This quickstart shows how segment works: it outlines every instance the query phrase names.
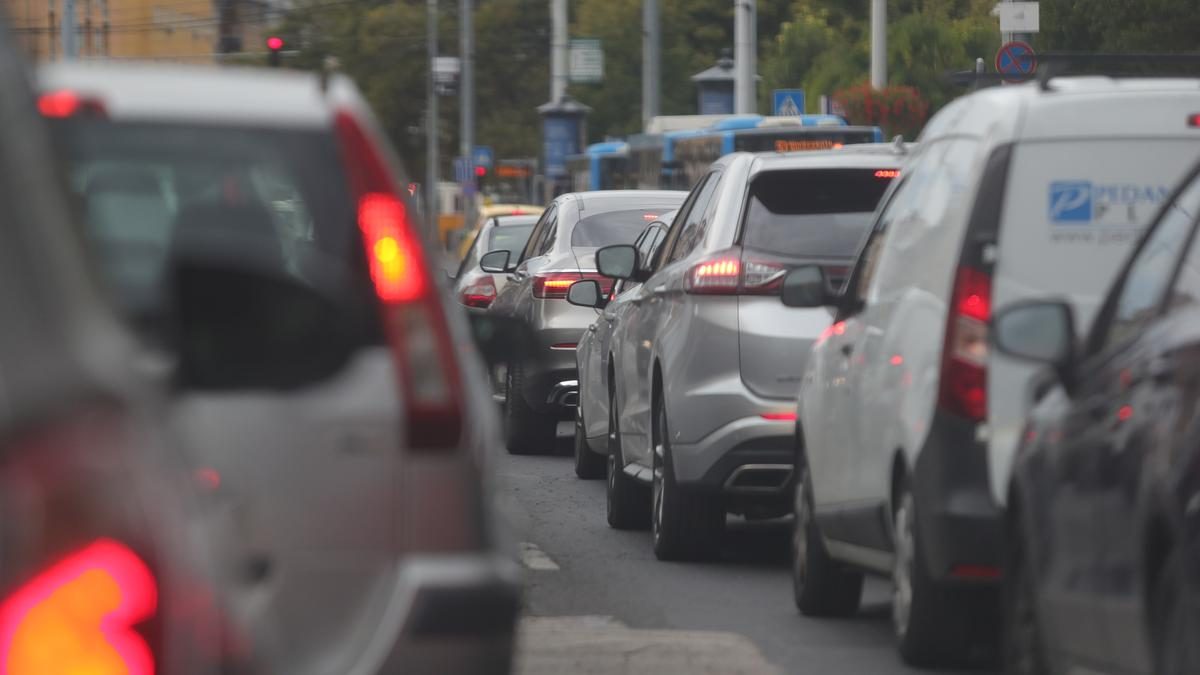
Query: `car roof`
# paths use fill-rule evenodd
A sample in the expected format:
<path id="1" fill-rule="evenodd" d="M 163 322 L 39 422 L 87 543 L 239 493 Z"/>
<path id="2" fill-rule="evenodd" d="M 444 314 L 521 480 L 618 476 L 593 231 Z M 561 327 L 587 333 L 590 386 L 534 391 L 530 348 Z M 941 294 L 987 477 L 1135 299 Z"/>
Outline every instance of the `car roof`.
<path id="1" fill-rule="evenodd" d="M 640 203 L 647 206 L 680 205 L 687 195 L 687 191 L 665 190 L 604 190 L 598 191 L 567 193 L 559 198 L 567 202 L 574 202 L 580 210 L 585 212 L 590 208 L 611 210 L 615 207 L 620 208 L 623 204 L 635 209 Z"/>
<path id="2" fill-rule="evenodd" d="M 754 173 L 770 171 L 798 169 L 837 168 L 888 168 L 900 166 L 906 160 L 906 154 L 911 148 L 910 144 L 905 144 L 904 151 L 898 151 L 894 144 L 856 144 L 833 150 L 778 153 L 774 152 L 754 153 L 743 153 L 751 156 L 753 160 L 750 171 Z"/>
<path id="3" fill-rule="evenodd" d="M 1175 136 L 1186 132 L 1183 119 L 1176 119 L 1179 106 L 1193 105 L 1200 113 L 1200 79 L 1174 78 L 1118 78 L 1089 76 L 1054 78 L 1044 88 L 1036 83 L 985 89 L 953 100 L 929 121 L 919 140 L 926 141 L 953 135 L 985 138 L 994 144 L 1023 140 L 1082 138 L 1096 135 L 1109 136 L 1116 130 L 1127 130 L 1131 136 Z"/>
<path id="4" fill-rule="evenodd" d="M 331 75 L 324 91 L 319 76 L 298 71 L 241 67 L 226 67 L 149 63 L 78 62 L 55 62 L 41 65 L 37 71 L 37 83 L 41 91 L 72 90 L 82 97 L 98 98 L 112 119 L 148 121 L 197 121 L 290 127 L 326 127 L 330 125 L 339 105 L 357 105 L 361 100 L 349 79 L 339 75 Z"/>
<path id="5" fill-rule="evenodd" d="M 483 217 L 489 217 L 499 215 L 522 215 L 512 213 L 518 210 L 524 214 L 538 215 L 545 210 L 545 206 L 540 206 L 528 204 L 505 203 L 507 204 L 492 204 L 481 207 L 480 214 Z"/>

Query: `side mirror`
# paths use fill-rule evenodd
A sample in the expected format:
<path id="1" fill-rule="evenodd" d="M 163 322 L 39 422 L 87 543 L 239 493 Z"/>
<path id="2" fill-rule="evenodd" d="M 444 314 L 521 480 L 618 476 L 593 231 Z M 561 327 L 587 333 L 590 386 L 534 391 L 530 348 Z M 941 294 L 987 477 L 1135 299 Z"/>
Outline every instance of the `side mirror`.
<path id="1" fill-rule="evenodd" d="M 784 306 L 799 308 L 814 308 L 831 306 L 836 304 L 836 294 L 832 291 L 822 268 L 815 265 L 805 265 L 792 270 L 784 277 L 781 293 L 781 299 Z"/>
<path id="2" fill-rule="evenodd" d="M 999 311 L 992 320 L 991 340 L 1000 352 L 1019 359 L 1054 366 L 1059 372 L 1061 377 L 1068 374 L 1075 356 L 1075 337 L 1073 313 L 1069 305 L 1060 301 L 1032 301 L 1013 304 Z"/>
<path id="3" fill-rule="evenodd" d="M 518 362 L 530 356 L 529 352 L 537 342 L 537 338 L 528 323 L 521 319 L 511 316 L 473 313 L 468 315 L 473 340 L 480 355 L 489 366 L 508 363 Z"/>
<path id="4" fill-rule="evenodd" d="M 631 245 L 620 244 L 603 247 L 598 250 L 595 257 L 598 271 L 605 276 L 617 279 L 633 279 L 638 269 L 638 253 L 636 248 Z"/>
<path id="5" fill-rule="evenodd" d="M 582 280 L 574 283 L 568 288 L 567 301 L 571 304 L 583 307 L 600 308 L 607 304 L 598 282 L 594 280 Z"/>
<path id="6" fill-rule="evenodd" d="M 480 268 L 484 271 L 490 273 L 506 273 L 510 271 L 509 264 L 511 253 L 506 250 L 496 250 L 487 253 L 480 258 Z"/>

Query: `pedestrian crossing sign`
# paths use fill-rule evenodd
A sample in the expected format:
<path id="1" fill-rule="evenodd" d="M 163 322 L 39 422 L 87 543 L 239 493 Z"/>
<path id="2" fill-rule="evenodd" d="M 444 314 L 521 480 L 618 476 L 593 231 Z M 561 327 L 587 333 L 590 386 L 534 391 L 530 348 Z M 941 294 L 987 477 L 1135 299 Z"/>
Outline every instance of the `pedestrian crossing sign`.
<path id="1" fill-rule="evenodd" d="M 796 89 L 774 90 L 774 99 L 773 114 L 776 116 L 802 116 L 805 111 L 805 94 L 804 90 Z"/>

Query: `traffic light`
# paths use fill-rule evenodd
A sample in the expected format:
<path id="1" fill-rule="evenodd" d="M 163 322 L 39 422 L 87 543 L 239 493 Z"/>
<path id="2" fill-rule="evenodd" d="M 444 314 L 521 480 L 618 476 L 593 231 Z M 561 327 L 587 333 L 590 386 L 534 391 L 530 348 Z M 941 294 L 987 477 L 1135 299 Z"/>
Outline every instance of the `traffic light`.
<path id="1" fill-rule="evenodd" d="M 479 190 L 482 190 L 486 183 L 490 173 L 487 167 L 480 165 L 476 165 L 474 169 L 476 180 L 476 185 Z"/>
<path id="2" fill-rule="evenodd" d="M 269 36 L 266 41 L 269 52 L 269 57 L 268 62 L 271 67 L 280 67 L 281 63 L 281 51 L 284 45 L 283 39 L 277 36 Z"/>

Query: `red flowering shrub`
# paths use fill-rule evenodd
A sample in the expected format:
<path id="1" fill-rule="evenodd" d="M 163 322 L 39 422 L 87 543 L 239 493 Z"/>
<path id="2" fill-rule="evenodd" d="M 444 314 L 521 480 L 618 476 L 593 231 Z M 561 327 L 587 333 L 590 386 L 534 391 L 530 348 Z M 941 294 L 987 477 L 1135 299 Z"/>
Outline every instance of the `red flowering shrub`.
<path id="1" fill-rule="evenodd" d="M 867 82 L 834 92 L 834 101 L 841 107 L 851 124 L 881 126 L 888 137 L 902 133 L 907 140 L 914 140 L 926 121 L 929 113 L 929 104 L 915 88 L 906 86 L 889 86 L 876 92 Z"/>

